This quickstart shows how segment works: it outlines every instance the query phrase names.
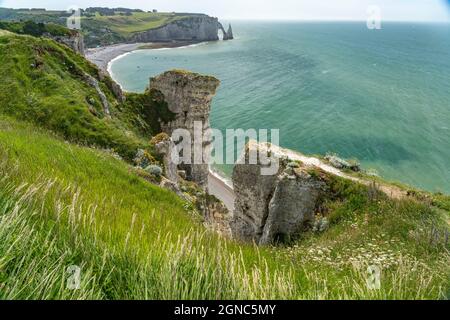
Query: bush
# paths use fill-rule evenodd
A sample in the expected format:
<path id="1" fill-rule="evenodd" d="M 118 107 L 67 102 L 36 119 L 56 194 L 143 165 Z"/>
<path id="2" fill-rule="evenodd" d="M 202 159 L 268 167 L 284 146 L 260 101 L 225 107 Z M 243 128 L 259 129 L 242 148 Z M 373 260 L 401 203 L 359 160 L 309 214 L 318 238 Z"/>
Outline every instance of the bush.
<path id="1" fill-rule="evenodd" d="M 161 133 L 159 134 L 158 134 L 154 137 L 152 139 L 150 143 L 150 144 L 154 146 L 160 143 L 161 142 L 165 141 L 170 140 L 170 137 L 165 133 Z"/>
<path id="2" fill-rule="evenodd" d="M 157 177 L 161 177 L 163 173 L 163 169 L 159 166 L 155 165 L 150 165 L 144 169 L 146 170 L 145 171 L 150 174 Z"/>

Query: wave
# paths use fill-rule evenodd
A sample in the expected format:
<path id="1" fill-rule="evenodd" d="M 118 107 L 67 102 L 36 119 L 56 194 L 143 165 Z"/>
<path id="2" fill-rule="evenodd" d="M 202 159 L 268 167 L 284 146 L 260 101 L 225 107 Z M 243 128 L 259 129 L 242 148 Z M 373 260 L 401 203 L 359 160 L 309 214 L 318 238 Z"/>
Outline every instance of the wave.
<path id="1" fill-rule="evenodd" d="M 161 51 L 171 50 L 182 49 L 191 48 L 200 46 L 208 44 L 208 42 L 201 42 L 199 43 L 191 44 L 183 46 L 177 47 L 156 48 L 154 49 L 150 48 L 146 49 L 139 49 L 135 51 L 142 50 Z"/>
<path id="2" fill-rule="evenodd" d="M 119 85 L 123 92 L 124 91 L 125 91 L 122 85 L 114 76 L 114 74 L 112 70 L 112 64 L 117 61 L 133 53 L 138 50 L 132 50 L 134 51 L 127 52 L 120 55 L 114 58 L 108 62 L 107 67 L 107 71 L 111 78 Z"/>
<path id="3" fill-rule="evenodd" d="M 201 43 L 196 43 L 178 47 L 156 48 L 138 49 L 140 48 L 127 52 L 126 52 L 110 60 L 107 65 L 107 71 L 113 80 L 117 82 L 123 91 L 125 91 L 123 87 L 117 80 L 114 76 L 114 74 L 112 70 L 112 65 L 117 61 L 127 56 L 137 52 L 144 51 L 158 51 L 173 50 L 190 48 L 202 46 L 208 44 L 208 42 L 199 42 Z"/>
<path id="4" fill-rule="evenodd" d="M 233 190 L 233 184 L 230 178 L 226 176 L 223 172 L 221 172 L 215 168 L 211 166 L 209 166 L 209 173 L 222 182 L 228 187 Z"/>

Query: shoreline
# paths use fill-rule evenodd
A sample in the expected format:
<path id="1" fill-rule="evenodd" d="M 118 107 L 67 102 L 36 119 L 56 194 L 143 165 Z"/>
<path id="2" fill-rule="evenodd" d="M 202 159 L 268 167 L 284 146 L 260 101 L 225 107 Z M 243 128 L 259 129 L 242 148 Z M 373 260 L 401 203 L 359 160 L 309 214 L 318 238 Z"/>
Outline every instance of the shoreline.
<path id="1" fill-rule="evenodd" d="M 109 68 L 111 63 L 115 60 L 125 55 L 138 50 L 156 50 L 171 49 L 187 47 L 204 43 L 205 42 L 187 41 L 175 41 L 171 42 L 162 42 L 140 43 L 131 43 L 117 44 L 94 48 L 90 48 L 85 51 L 85 58 L 94 64 L 103 71 L 109 73 L 112 78 Z"/>
<path id="2" fill-rule="evenodd" d="M 136 50 L 144 44 L 141 43 L 137 43 L 133 44 L 116 44 L 114 45 L 87 49 L 85 52 L 85 58 L 94 64 L 100 69 L 105 72 L 109 71 L 108 70 L 108 64 L 113 60 L 120 56 L 131 52 Z"/>
<path id="3" fill-rule="evenodd" d="M 208 193 L 216 197 L 223 202 L 228 209 L 231 214 L 234 212 L 234 203 L 236 198 L 233 187 L 228 183 L 226 179 L 210 168 L 209 170 L 208 189 Z"/>

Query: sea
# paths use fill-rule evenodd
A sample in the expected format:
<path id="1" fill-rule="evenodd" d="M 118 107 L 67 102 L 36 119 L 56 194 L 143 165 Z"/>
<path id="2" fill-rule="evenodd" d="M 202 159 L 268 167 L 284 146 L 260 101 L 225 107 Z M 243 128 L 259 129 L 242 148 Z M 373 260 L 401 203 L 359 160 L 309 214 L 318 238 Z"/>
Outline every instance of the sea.
<path id="1" fill-rule="evenodd" d="M 280 145 L 310 155 L 336 154 L 343 158 L 359 160 L 363 168 L 388 180 L 396 181 L 434 192 L 450 193 L 450 24 L 414 23 L 384 23 L 381 29 L 368 29 L 365 22 L 314 22 L 232 21 L 236 40 L 205 43 L 183 48 L 135 51 L 115 59 L 109 66 L 113 77 L 126 91 L 143 92 L 149 83 L 149 78 L 170 69 L 184 69 L 215 76 L 222 81 L 212 105 L 211 123 L 213 127 L 224 131 L 228 129 L 280 129 Z M 231 166 L 215 166 L 227 176 L 231 174 Z"/>

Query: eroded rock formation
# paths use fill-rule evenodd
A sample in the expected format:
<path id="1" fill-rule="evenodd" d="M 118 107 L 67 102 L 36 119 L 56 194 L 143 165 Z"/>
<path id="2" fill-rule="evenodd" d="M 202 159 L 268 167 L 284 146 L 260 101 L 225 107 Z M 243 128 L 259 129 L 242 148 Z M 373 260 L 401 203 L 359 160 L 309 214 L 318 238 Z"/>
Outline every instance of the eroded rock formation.
<path id="1" fill-rule="evenodd" d="M 186 129 L 190 134 L 192 145 L 195 134 L 195 125 L 200 124 L 201 134 L 211 128 L 209 118 L 212 98 L 213 98 L 220 83 L 220 81 L 213 77 L 177 70 L 172 70 L 164 73 L 150 80 L 150 89 L 154 89 L 160 91 L 168 105 L 169 110 L 175 114 L 175 119 L 168 123 L 162 123 L 161 126 L 164 132 L 171 136 L 178 129 Z M 194 160 L 194 153 L 192 151 L 190 164 L 183 164 L 179 166 L 181 170 L 186 171 L 186 176 L 188 180 L 195 182 L 206 190 L 208 184 L 209 166 L 206 158 L 201 164 Z M 206 136 L 203 141 L 203 147 L 207 147 L 211 145 L 211 140 Z"/>
<path id="2" fill-rule="evenodd" d="M 297 162 L 291 162 L 286 159 L 279 158 L 279 168 L 277 173 L 273 175 L 262 175 L 261 170 L 264 166 L 260 164 L 248 164 L 249 153 L 259 149 L 259 144 L 251 141 L 248 145 L 243 159 L 235 166 L 233 174 L 233 181 L 236 198 L 234 215 L 231 224 L 232 233 L 235 238 L 245 241 L 251 241 L 261 245 L 291 238 L 297 235 L 314 222 L 315 210 L 320 201 L 321 196 L 325 186 L 321 179 L 309 173 L 309 168 Z"/>
<path id="3" fill-rule="evenodd" d="M 233 31 L 230 23 L 229 26 L 228 31 L 226 31 L 222 24 L 219 21 L 218 25 L 220 30 L 221 28 L 223 35 L 223 40 L 230 40 L 234 39 Z"/>
<path id="4" fill-rule="evenodd" d="M 299 168 L 293 169 L 288 167 L 277 178 L 274 193 L 269 203 L 268 210 L 268 214 L 261 238 L 259 244 L 269 244 L 275 241 L 285 240 L 297 235 L 313 223 L 318 202 L 323 185 L 321 181 L 316 179 L 303 168 Z"/>
<path id="5" fill-rule="evenodd" d="M 230 40 L 234 39 L 234 36 L 231 24 L 229 24 L 229 27 L 227 33 L 227 39 L 225 40 Z"/>
<path id="6" fill-rule="evenodd" d="M 165 176 L 171 181 L 177 185 L 179 181 L 179 177 L 177 164 L 173 162 L 172 152 L 176 151 L 175 150 L 175 145 L 171 138 L 166 134 L 163 133 L 156 136 L 151 142 L 154 146 L 157 153 L 162 156 L 165 170 Z"/>
<path id="7" fill-rule="evenodd" d="M 110 117 L 111 115 L 110 109 L 110 104 L 105 94 L 101 88 L 99 83 L 97 79 L 87 73 L 84 73 L 84 78 L 87 83 L 96 90 L 97 93 L 101 101 L 103 107 L 103 111 L 105 115 L 105 116 Z"/>

